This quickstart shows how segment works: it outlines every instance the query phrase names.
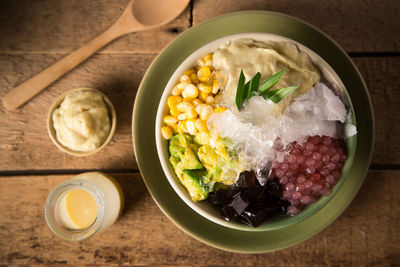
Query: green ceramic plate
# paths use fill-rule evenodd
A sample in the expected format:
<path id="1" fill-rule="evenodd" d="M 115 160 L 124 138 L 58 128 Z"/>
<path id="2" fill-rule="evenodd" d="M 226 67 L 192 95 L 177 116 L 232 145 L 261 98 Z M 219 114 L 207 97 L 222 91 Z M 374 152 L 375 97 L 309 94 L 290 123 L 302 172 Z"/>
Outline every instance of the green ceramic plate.
<path id="1" fill-rule="evenodd" d="M 143 179 L 154 199 L 163 212 L 181 229 L 198 240 L 215 247 L 226 250 L 238 252 L 266 252 L 281 249 L 296 244 L 309 238 L 323 229 L 338 217 L 350 203 L 358 191 L 365 177 L 371 159 L 373 142 L 373 117 L 370 99 L 365 85 L 359 73 L 349 57 L 334 41 L 320 31 L 304 22 L 289 16 L 277 13 L 261 11 L 245 11 L 220 16 L 199 24 L 182 34 L 162 51 L 154 61 L 147 71 L 138 90 L 134 107 L 132 128 L 134 145 L 136 157 Z M 197 49 L 207 43 L 224 36 L 243 32 L 263 32 L 276 34 L 293 39 L 303 44 L 321 56 L 335 71 L 339 75 L 349 94 L 354 108 L 358 131 L 355 157 L 353 163 L 341 188 L 326 205 L 313 215 L 295 224 L 282 228 L 266 231 L 251 232 L 228 228 L 212 222 L 198 214 L 183 202 L 170 185 L 162 170 L 156 150 L 155 137 L 155 122 L 158 105 L 164 89 L 169 79 L 180 63 Z"/>

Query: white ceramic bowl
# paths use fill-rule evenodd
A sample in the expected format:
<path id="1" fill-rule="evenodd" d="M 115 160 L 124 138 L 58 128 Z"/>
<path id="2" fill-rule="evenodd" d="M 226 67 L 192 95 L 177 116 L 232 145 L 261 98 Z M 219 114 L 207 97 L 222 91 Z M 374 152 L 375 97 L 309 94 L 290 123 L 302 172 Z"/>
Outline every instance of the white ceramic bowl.
<path id="1" fill-rule="evenodd" d="M 298 215 L 292 217 L 285 215 L 281 215 L 273 218 L 257 228 L 252 227 L 236 222 L 228 222 L 221 216 L 220 212 L 205 201 L 195 203 L 191 199 L 187 191 L 178 181 L 173 169 L 169 163 L 168 142 L 161 136 L 162 118 L 167 114 L 168 110 L 166 102 L 171 93 L 173 88 L 179 80 L 180 76 L 188 69 L 197 65 L 198 60 L 208 53 L 212 53 L 222 45 L 232 40 L 243 38 L 251 38 L 260 41 L 265 41 L 269 40 L 276 41 L 283 41 L 293 43 L 297 45 L 301 51 L 305 52 L 319 69 L 325 81 L 335 83 L 341 88 L 345 88 L 339 77 L 331 67 L 318 55 L 310 49 L 298 42 L 282 36 L 266 33 L 241 33 L 239 34 L 229 35 L 211 42 L 198 49 L 182 62 L 170 78 L 166 86 L 158 107 L 156 119 L 156 142 L 158 155 L 164 172 L 169 182 L 176 192 L 185 203 L 198 213 L 208 219 L 218 224 L 231 228 L 248 231 L 262 231 L 280 228 L 298 222 L 306 217 Z M 309 216 L 318 210 L 318 201 L 306 207 L 302 212 L 309 210 Z M 345 90 L 342 91 L 347 94 Z"/>

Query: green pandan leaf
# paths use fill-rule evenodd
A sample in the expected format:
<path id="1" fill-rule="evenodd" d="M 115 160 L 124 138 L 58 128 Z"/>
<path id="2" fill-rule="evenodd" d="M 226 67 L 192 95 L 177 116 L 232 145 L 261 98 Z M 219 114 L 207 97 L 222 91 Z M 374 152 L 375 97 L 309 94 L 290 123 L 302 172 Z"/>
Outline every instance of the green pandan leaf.
<path id="1" fill-rule="evenodd" d="M 295 91 L 299 86 L 294 86 L 282 88 L 275 90 L 269 90 L 277 83 L 278 83 L 281 77 L 286 70 L 287 69 L 283 69 L 270 77 L 265 80 L 260 84 L 261 74 L 259 71 L 249 82 L 245 83 L 245 77 L 243 71 L 241 70 L 238 83 L 235 102 L 239 112 L 243 105 L 243 103 L 255 95 L 254 93 L 255 91 L 258 95 L 262 95 L 265 99 L 269 99 L 275 103 L 279 102 L 287 96 Z"/>
<path id="2" fill-rule="evenodd" d="M 277 82 L 278 83 L 281 77 L 286 70 L 287 69 L 282 69 L 282 70 L 276 73 L 262 82 L 258 90 L 258 92 L 260 95 L 264 93 L 274 86 Z"/>
<path id="3" fill-rule="evenodd" d="M 261 74 L 260 72 L 256 72 L 258 73 L 250 80 L 249 85 L 249 89 L 246 98 L 246 100 L 250 99 L 254 94 L 253 93 L 258 91 L 260 84 Z"/>
<path id="4" fill-rule="evenodd" d="M 247 95 L 251 94 L 249 93 L 250 91 L 250 81 L 248 81 L 244 86 L 243 93 L 243 97 L 241 103 L 241 108 L 243 104 L 248 98 L 247 97 Z"/>
<path id="5" fill-rule="evenodd" d="M 245 77 L 242 70 L 241 70 L 238 83 L 236 95 L 236 100 L 235 98 L 236 105 L 238 109 L 239 110 L 240 110 L 243 102 L 243 98 L 244 94 L 243 95 L 245 84 Z"/>
<path id="6" fill-rule="evenodd" d="M 300 87 L 298 86 L 290 86 L 292 87 L 288 87 L 277 89 L 278 90 L 269 91 L 265 94 L 264 98 L 267 99 L 269 99 L 275 103 L 278 103 L 283 99 L 292 93 L 297 89 Z"/>

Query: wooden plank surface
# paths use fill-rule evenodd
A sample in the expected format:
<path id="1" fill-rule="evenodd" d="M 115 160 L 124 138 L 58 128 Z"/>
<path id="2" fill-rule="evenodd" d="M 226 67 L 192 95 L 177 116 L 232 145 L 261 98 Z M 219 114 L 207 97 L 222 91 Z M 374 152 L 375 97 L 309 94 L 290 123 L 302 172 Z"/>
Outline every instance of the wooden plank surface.
<path id="1" fill-rule="evenodd" d="M 103 169 L 116 170 L 137 168 L 136 162 L 134 158 L 131 137 L 131 119 L 135 94 L 143 74 L 155 55 L 151 54 L 115 54 L 98 54 L 83 64 L 35 98 L 22 108 L 15 111 L 7 111 L 1 105 L 0 112 L 0 140 L 0 152 L 5 156 L 0 163 L 0 170 L 79 169 Z M 110 97 L 117 110 L 118 119 L 117 132 L 111 143 L 104 151 L 86 158 L 78 158 L 67 155 L 56 148 L 49 139 L 46 127 L 46 114 L 52 102 L 63 92 L 68 89 L 82 86 L 98 88 Z M 395 122 L 399 121 L 397 112 L 392 112 L 400 107 L 400 77 L 398 73 L 400 62 L 397 58 L 383 57 L 369 57 L 365 58 L 354 58 L 355 62 L 365 79 L 370 92 L 375 111 L 376 131 L 376 143 L 374 156 L 372 164 L 400 164 L 400 129 Z M 0 88 L 12 88 L 54 59 L 54 55 L 30 54 L 16 56 L 0 55 L 0 72 L 4 74 L 0 79 Z M 7 91 L 1 90 L 0 97 Z"/>
<path id="2" fill-rule="evenodd" d="M 355 52 L 390 52 L 397 51 L 400 44 L 400 38 L 398 32 L 400 25 L 399 13 L 400 7 L 396 0 L 370 1 L 357 0 L 323 1 L 305 0 L 288 2 L 279 0 L 266 1 L 262 0 L 245 1 L 237 0 L 194 0 L 193 19 L 194 25 L 211 17 L 225 13 L 242 10 L 267 10 L 280 12 L 300 18 L 316 26 L 331 36 L 348 51 Z M 103 31 L 113 23 L 127 5 L 128 0 L 118 0 L 114 1 L 100 0 L 96 1 L 60 0 L 55 2 L 51 0 L 34 1 L 26 0 L 17 1 L 1 1 L 0 6 L 0 17 L 7 18 L 0 20 L 0 51 L 13 53 L 24 51 L 34 52 L 41 51 L 63 52 L 75 49 Z M 108 47 L 104 51 L 158 52 L 179 33 L 188 28 L 190 24 L 190 11 L 189 9 L 177 20 L 157 30 L 133 34 L 117 41 Z M 155 39 L 157 42 L 148 42 Z"/>
<path id="3" fill-rule="evenodd" d="M 367 57 L 363 58 L 352 58 L 362 75 L 367 85 L 369 91 L 373 106 L 375 122 L 375 144 L 372 162 L 372 165 L 400 165 L 400 126 L 399 128 L 400 119 L 397 111 L 400 111 L 400 78 L 399 74 L 400 66 L 400 57 Z"/>
<path id="4" fill-rule="evenodd" d="M 8 53 L 17 54 L 22 52 L 37 53 L 64 53 L 73 51 L 103 32 L 114 23 L 128 4 L 130 0 L 115 0 L 111 1 L 105 0 L 88 1 L 74 0 L 43 0 L 39 1 L 23 0 L 16 1 L 0 1 L 0 53 Z M 153 30 L 130 34 L 114 42 L 103 50 L 103 52 L 116 51 L 134 53 L 154 53 L 158 52 L 181 32 L 187 29 L 190 24 L 190 11 L 188 7 L 178 18 L 167 25 Z"/>
<path id="5" fill-rule="evenodd" d="M 363 266 L 367 263 L 372 266 L 379 265 L 400 264 L 400 237 L 397 232 L 400 228 L 400 196 L 397 191 L 400 186 L 400 171 L 371 171 L 356 198 L 343 214 L 333 223 L 323 231 L 305 242 L 285 250 L 272 253 L 256 255 L 244 255 L 227 252 L 210 247 L 186 235 L 164 216 L 151 198 L 138 174 L 113 174 L 122 185 L 126 198 L 126 207 L 121 219 L 100 235 L 81 242 L 67 242 L 53 235 L 48 228 L 44 219 L 43 210 L 45 200 L 50 190 L 57 184 L 71 177 L 67 175 L 59 176 L 34 176 L 0 177 L 0 209 L 3 213 L 0 217 L 0 264 L 15 263 L 15 264 L 62 263 L 74 264 L 83 263 L 106 264 L 104 263 L 147 265 L 154 264 L 176 265 L 193 264 L 201 265 L 260 266 L 272 263 L 276 266 L 286 266 L 294 263 L 298 266 L 321 265 L 344 265 Z"/>
<path id="6" fill-rule="evenodd" d="M 398 52 L 400 45 L 400 37 L 399 33 L 400 23 L 400 6 L 398 0 L 386 0 L 378 1 L 370 0 L 366 1 L 362 0 L 351 0 L 321 1 L 307 0 L 293 1 L 271 0 L 267 1 L 259 0 L 250 1 L 234 0 L 200 0 L 194 1 L 193 18 L 193 23 L 196 24 L 214 16 L 235 11 L 248 10 L 266 10 L 284 13 L 302 19 L 315 26 L 329 35 L 343 47 L 347 52 Z"/>

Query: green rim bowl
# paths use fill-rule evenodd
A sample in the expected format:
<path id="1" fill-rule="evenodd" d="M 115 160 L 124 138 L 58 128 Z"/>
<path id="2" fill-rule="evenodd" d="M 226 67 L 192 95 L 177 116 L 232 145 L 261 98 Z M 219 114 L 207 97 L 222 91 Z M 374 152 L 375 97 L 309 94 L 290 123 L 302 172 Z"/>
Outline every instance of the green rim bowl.
<path id="1" fill-rule="evenodd" d="M 268 33 L 240 33 L 222 37 L 207 44 L 196 50 L 179 65 L 169 80 L 160 101 L 156 118 L 155 135 L 157 150 L 161 165 L 168 180 L 176 192 L 187 205 L 204 217 L 214 222 L 224 226 L 240 230 L 249 231 L 265 231 L 285 227 L 291 224 L 296 223 L 312 215 L 327 203 L 339 189 L 343 182 L 354 158 L 356 141 L 356 136 L 347 139 L 347 149 L 349 153 L 342 176 L 329 195 L 329 196 L 320 198 L 317 202 L 307 206 L 302 212 L 295 216 L 290 216 L 286 215 L 276 216 L 268 220 L 260 226 L 256 228 L 238 222 L 232 221 L 228 222 L 223 218 L 218 210 L 210 205 L 207 201 L 193 202 L 190 196 L 183 186 L 178 181 L 173 169 L 169 163 L 169 159 L 168 142 L 161 136 L 162 119 L 168 113 L 167 104 L 167 99 L 179 79 L 187 69 L 192 68 L 205 55 L 213 52 L 222 45 L 230 41 L 242 38 L 249 38 L 261 41 L 273 41 L 293 43 L 303 52 L 307 54 L 315 65 L 320 69 L 325 82 L 337 84 L 340 88 L 344 88 L 344 85 L 333 69 L 318 55 L 300 43 L 286 37 Z M 354 123 L 355 119 L 351 103 L 345 90 L 343 90 L 347 105 L 351 116 L 346 123 Z"/>
<path id="2" fill-rule="evenodd" d="M 202 23 L 186 31 L 164 49 L 156 58 L 148 69 L 139 88 L 135 101 L 133 115 L 132 129 L 135 154 L 143 179 L 153 198 L 162 211 L 181 229 L 193 237 L 207 244 L 224 250 L 256 253 L 278 250 L 302 242 L 319 232 L 336 219 L 350 203 L 358 191 L 363 182 L 370 163 L 374 137 L 374 125 L 371 102 L 364 81 L 349 57 L 334 41 L 314 27 L 293 17 L 277 13 L 264 11 L 243 11 L 219 16 Z M 223 37 L 239 33 L 267 33 L 289 38 L 312 50 L 324 60 L 340 78 L 341 83 L 346 89 L 354 111 L 353 117 L 357 122 L 357 143 L 353 137 L 348 140 L 348 146 L 351 152 L 342 177 L 330 196 L 319 201 L 295 217 L 285 219 L 286 223 L 279 219 L 255 230 L 249 230 L 248 226 L 227 227 L 206 218 L 190 207 L 180 198 L 171 185 L 164 172 L 157 154 L 155 128 L 157 109 L 168 82 L 180 64 L 194 52 L 206 44 Z"/>

